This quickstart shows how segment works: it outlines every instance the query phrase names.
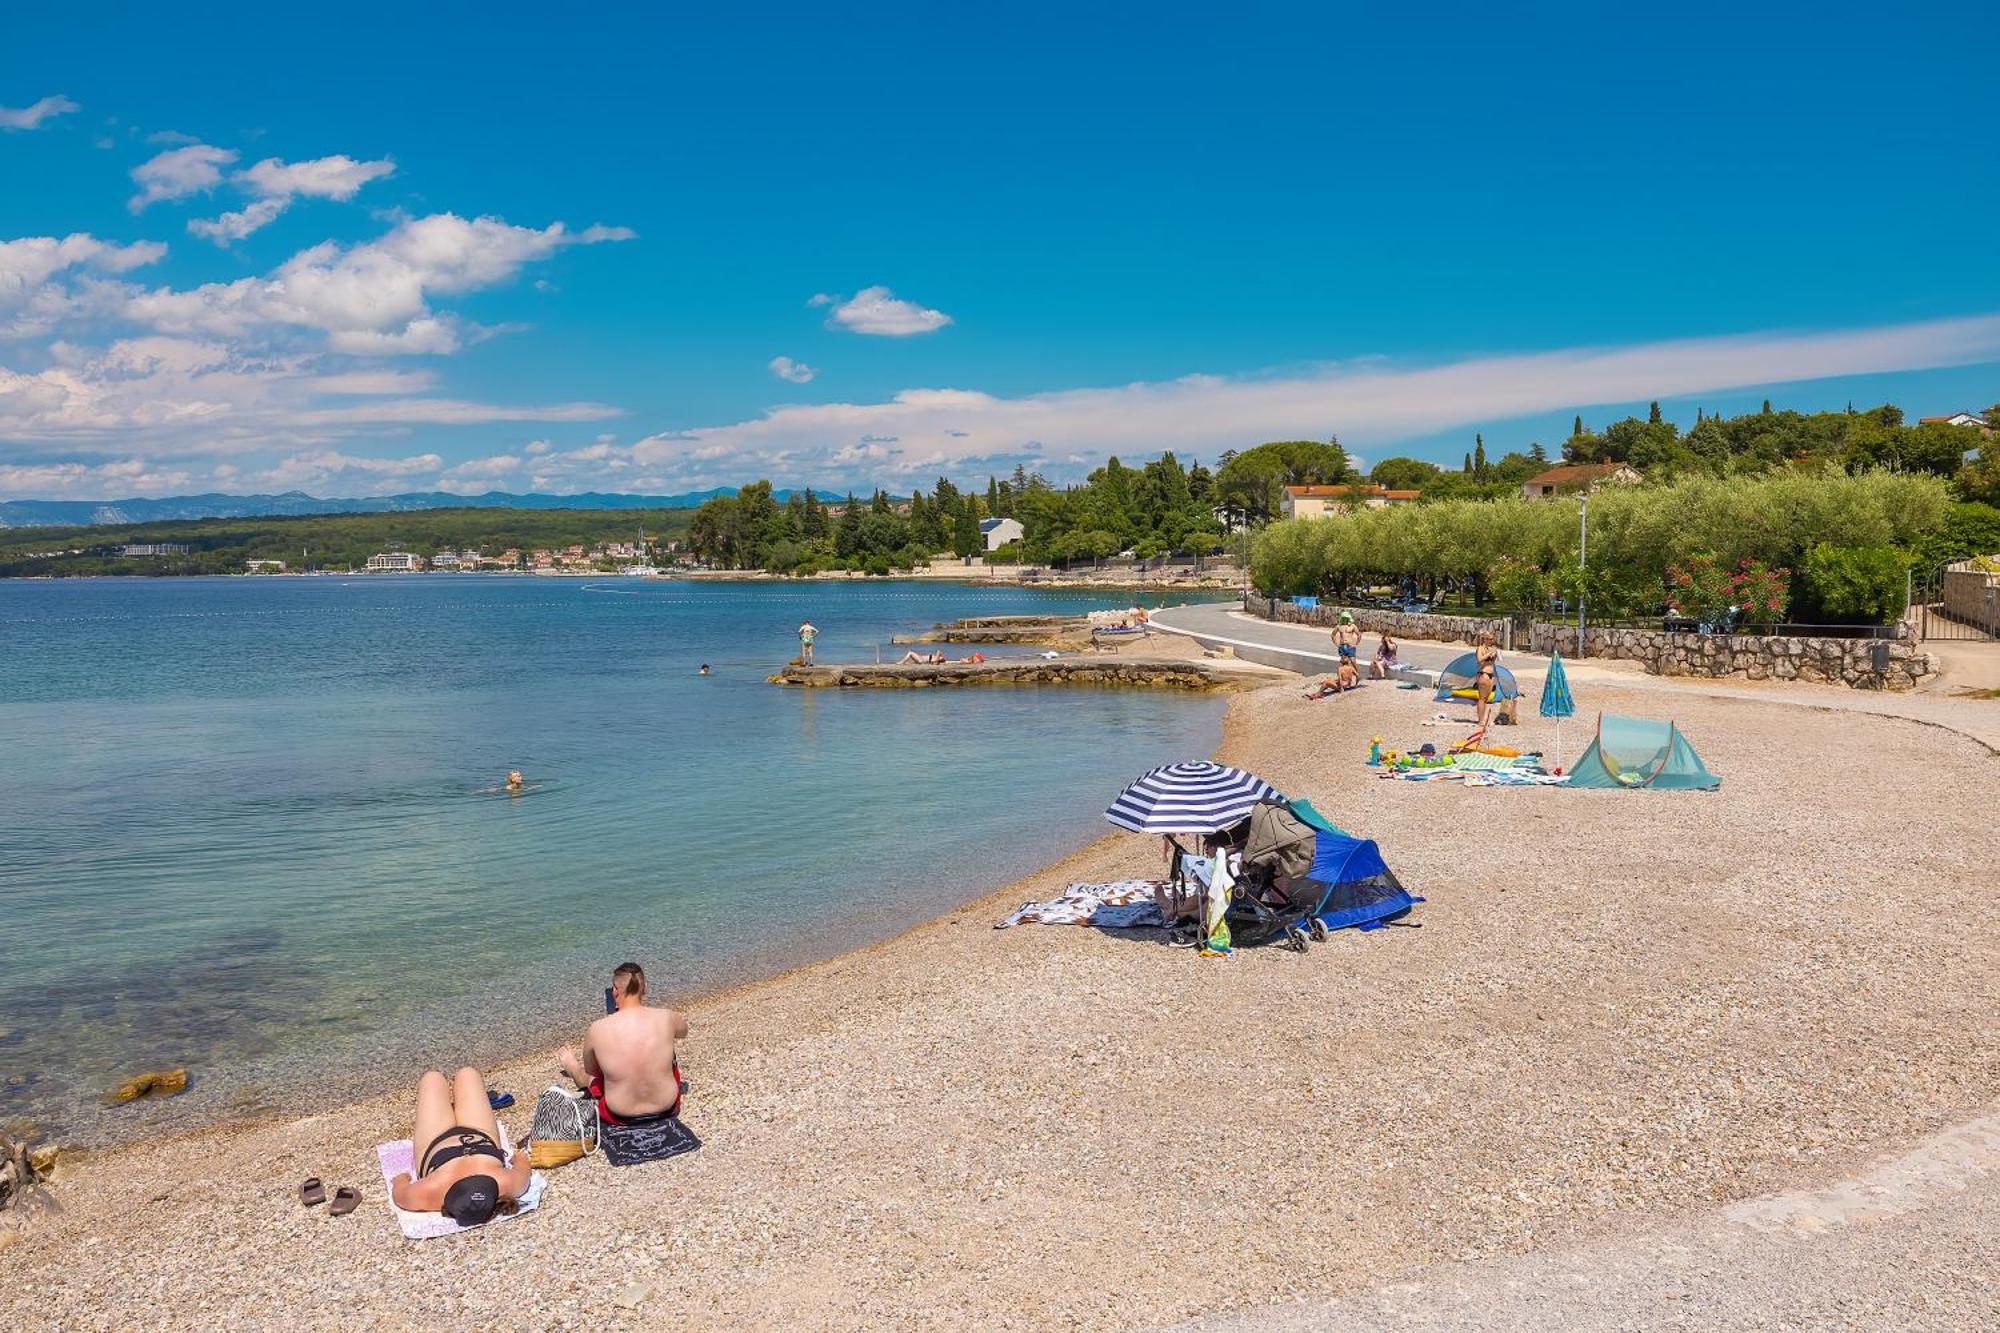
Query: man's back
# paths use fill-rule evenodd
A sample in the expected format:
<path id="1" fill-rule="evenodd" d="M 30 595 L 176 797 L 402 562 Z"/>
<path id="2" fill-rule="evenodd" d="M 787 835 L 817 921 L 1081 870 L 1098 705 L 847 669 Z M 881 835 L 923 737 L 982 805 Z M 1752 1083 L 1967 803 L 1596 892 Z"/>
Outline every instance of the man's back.
<path id="1" fill-rule="evenodd" d="M 681 1093 L 675 1067 L 676 1031 L 684 1031 L 685 1019 L 674 1010 L 633 1005 L 594 1021 L 589 1034 L 590 1056 L 603 1078 L 605 1106 L 615 1115 L 643 1116 L 668 1110 L 676 1104 Z"/>

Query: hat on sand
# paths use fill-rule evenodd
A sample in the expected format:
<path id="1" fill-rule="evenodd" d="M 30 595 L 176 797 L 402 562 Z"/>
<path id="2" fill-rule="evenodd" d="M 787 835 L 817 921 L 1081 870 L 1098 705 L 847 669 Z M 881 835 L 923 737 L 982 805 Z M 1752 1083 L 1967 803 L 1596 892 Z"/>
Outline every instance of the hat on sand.
<path id="1" fill-rule="evenodd" d="M 497 1180 L 490 1175 L 480 1174 L 462 1179 L 453 1184 L 447 1193 L 441 1211 L 463 1227 L 477 1226 L 488 1221 L 494 1213 L 498 1203 L 499 1189 Z"/>

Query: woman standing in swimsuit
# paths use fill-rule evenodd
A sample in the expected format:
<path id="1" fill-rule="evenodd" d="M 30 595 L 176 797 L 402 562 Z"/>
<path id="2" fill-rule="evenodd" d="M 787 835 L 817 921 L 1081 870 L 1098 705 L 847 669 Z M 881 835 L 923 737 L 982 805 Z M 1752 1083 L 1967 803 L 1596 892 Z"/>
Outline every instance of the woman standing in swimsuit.
<path id="1" fill-rule="evenodd" d="M 1490 630 L 1480 635 L 1476 652 L 1477 668 L 1474 685 L 1476 700 L 1476 731 L 1481 734 L 1486 730 L 1492 702 L 1496 690 L 1499 652 L 1495 636 Z"/>
<path id="2" fill-rule="evenodd" d="M 482 1075 L 466 1066 L 449 1083 L 441 1072 L 429 1071 L 419 1080 L 413 1142 L 417 1174 L 399 1173 L 391 1183 L 393 1203 L 408 1211 L 440 1211 L 466 1227 L 487 1222 L 502 1202 L 516 1202 L 528 1186 L 532 1167 L 525 1152 L 517 1152 L 510 1167 L 499 1144 L 499 1128 Z"/>

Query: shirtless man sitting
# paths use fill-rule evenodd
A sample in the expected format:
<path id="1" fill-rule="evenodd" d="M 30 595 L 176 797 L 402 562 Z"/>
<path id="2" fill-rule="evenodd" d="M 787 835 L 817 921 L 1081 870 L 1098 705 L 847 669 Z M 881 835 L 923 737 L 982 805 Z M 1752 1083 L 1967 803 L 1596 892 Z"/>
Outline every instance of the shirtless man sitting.
<path id="1" fill-rule="evenodd" d="M 644 1003 L 648 985 L 639 964 L 627 961 L 614 970 L 611 989 L 614 1011 L 591 1024 L 581 1053 L 566 1045 L 557 1053 L 563 1072 L 595 1098 L 608 1120 L 629 1125 L 644 1124 L 674 1117 L 680 1109 L 682 1082 L 676 1056 L 676 1041 L 689 1034 L 687 1015 L 669 1008 L 648 1008 Z"/>

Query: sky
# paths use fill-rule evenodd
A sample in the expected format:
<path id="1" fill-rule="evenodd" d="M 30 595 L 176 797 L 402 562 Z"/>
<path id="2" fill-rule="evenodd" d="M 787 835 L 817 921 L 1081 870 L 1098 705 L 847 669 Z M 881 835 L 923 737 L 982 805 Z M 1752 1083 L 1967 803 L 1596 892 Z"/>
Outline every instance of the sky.
<path id="1" fill-rule="evenodd" d="M 1989 4 L 1642 6 L 1134 5 L 648 7 L 583 15 L 491 2 L 288 12 L 281 6 L 18 7 L 0 40 L 0 498 L 116 498 L 218 491 L 368 495 L 410 490 L 674 493 L 757 479 L 838 490 L 978 483 L 1021 464 L 1061 483 L 1111 456 L 1202 458 L 1276 438 L 1338 438 L 1364 462 L 1401 454 L 1456 465 L 1479 432 L 1494 455 L 1661 402 L 1670 420 L 1773 403 L 1809 411 L 1894 400 L 1916 417 L 2000 401 L 2000 8 Z"/>

